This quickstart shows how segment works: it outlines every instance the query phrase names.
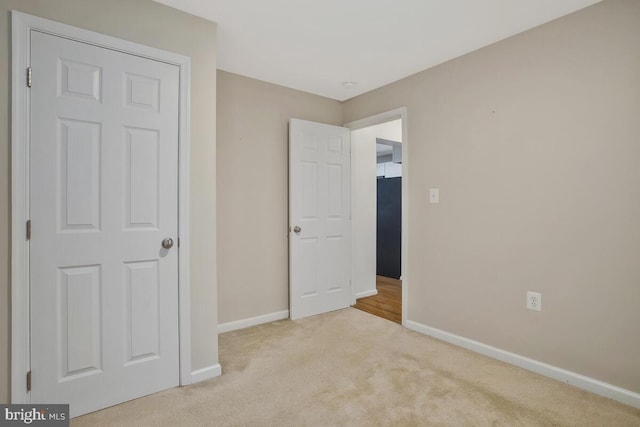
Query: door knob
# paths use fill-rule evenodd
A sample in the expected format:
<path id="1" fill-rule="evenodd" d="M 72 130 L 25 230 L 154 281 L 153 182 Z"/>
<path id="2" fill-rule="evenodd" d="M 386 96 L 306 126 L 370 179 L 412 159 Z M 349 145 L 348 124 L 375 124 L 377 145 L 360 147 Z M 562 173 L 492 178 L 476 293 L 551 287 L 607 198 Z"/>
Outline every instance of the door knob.
<path id="1" fill-rule="evenodd" d="M 162 247 L 166 249 L 169 249 L 173 247 L 174 242 L 172 238 L 164 238 L 162 242 Z"/>
<path id="2" fill-rule="evenodd" d="M 300 233 L 302 229 L 301 228 L 300 226 L 295 226 L 293 229 L 294 232 L 296 233 Z"/>

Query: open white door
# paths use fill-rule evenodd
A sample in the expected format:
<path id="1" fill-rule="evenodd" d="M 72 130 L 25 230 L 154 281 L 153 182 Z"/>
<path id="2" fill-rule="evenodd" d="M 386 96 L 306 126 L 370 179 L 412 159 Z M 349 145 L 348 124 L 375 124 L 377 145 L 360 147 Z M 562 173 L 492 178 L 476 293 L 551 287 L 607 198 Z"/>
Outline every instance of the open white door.
<path id="1" fill-rule="evenodd" d="M 289 133 L 289 212 L 290 228 L 289 232 L 290 252 L 290 318 L 296 319 L 348 307 L 351 299 L 350 280 L 350 129 L 295 119 L 291 119 Z"/>

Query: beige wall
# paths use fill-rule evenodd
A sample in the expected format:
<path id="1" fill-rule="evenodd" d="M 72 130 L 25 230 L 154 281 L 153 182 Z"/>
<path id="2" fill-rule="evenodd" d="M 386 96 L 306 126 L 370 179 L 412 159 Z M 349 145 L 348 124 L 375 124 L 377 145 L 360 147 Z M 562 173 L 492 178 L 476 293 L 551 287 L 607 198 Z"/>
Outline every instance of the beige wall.
<path id="1" fill-rule="evenodd" d="M 10 10 L 16 10 L 189 56 L 192 60 L 191 125 L 191 216 L 192 238 L 191 242 L 192 342 L 192 366 L 194 370 L 217 363 L 217 330 L 216 248 L 210 244 L 215 239 L 216 205 L 215 191 L 216 85 L 216 24 L 146 0 L 3 0 L 0 4 L 0 75 L 2 79 L 0 94 L 0 201 L 0 234 L 3 238 L 0 247 L 0 402 L 9 402 L 10 354 L 10 287 L 9 283 L 10 245 L 8 237 L 10 233 L 10 131 L 9 127 L 10 109 Z"/>
<path id="2" fill-rule="evenodd" d="M 218 70 L 218 160 L 217 164 L 218 182 L 218 242 L 219 324 L 288 310 L 288 122 L 291 117 L 338 125 L 342 123 L 342 105 L 336 101 L 248 78 Z"/>
<path id="3" fill-rule="evenodd" d="M 609 0 L 346 102 L 344 121 L 348 122 L 401 106 L 408 107 L 409 183 L 409 319 L 635 391 L 640 393 L 640 309 L 640 24 L 640 2 L 633 0 Z M 528 289 L 542 292 L 542 313 L 525 310 L 525 294 Z M 427 204 L 427 188 L 440 187 L 440 205 Z"/>

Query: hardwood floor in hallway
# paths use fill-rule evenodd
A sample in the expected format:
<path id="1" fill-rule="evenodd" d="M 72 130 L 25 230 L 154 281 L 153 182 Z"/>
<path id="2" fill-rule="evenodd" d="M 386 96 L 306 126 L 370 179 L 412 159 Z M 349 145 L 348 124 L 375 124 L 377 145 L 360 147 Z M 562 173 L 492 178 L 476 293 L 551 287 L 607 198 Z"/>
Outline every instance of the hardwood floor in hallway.
<path id="1" fill-rule="evenodd" d="M 374 296 L 358 299 L 356 303 L 353 307 L 358 309 L 400 324 L 402 323 L 402 285 L 400 280 L 385 277 L 381 276 L 377 276 L 376 285 L 378 294 Z"/>

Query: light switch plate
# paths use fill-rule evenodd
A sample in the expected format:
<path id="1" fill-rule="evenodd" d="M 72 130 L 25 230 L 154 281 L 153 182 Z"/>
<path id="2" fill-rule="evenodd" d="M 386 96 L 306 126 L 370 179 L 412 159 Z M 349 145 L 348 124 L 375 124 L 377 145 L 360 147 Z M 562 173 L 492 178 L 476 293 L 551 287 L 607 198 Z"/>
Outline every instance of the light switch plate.
<path id="1" fill-rule="evenodd" d="M 429 203 L 430 203 L 434 204 L 439 203 L 439 189 L 437 188 L 430 188 L 429 191 Z"/>

